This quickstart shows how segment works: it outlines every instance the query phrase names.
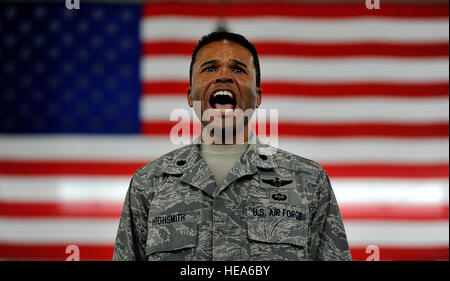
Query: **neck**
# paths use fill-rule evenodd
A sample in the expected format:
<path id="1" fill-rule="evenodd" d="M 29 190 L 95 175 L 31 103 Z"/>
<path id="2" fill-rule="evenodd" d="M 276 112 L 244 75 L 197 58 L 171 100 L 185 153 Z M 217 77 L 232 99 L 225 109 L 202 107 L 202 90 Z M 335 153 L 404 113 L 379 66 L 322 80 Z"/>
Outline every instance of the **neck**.
<path id="1" fill-rule="evenodd" d="M 240 144 L 249 142 L 251 130 L 248 128 L 248 124 L 244 126 L 244 129 L 238 132 L 233 131 L 233 133 L 232 137 L 227 137 L 224 131 L 223 133 L 216 136 L 214 134 L 214 130 L 212 130 L 210 135 L 209 136 L 206 132 L 205 134 L 204 126 L 202 124 L 202 143 L 204 143 L 214 145 L 229 145 Z"/>

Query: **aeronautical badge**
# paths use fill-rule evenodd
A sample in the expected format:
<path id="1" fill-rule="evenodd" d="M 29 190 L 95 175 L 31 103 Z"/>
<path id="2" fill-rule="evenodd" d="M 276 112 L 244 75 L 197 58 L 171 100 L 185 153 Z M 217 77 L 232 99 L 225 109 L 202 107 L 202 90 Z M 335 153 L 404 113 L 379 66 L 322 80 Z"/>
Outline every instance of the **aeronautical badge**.
<path id="1" fill-rule="evenodd" d="M 278 178 L 280 177 L 276 177 L 272 179 L 262 179 L 262 183 L 263 182 L 267 184 L 271 185 L 275 187 L 281 187 L 292 183 L 294 181 L 290 180 L 285 180 Z"/>
<path id="2" fill-rule="evenodd" d="M 271 195 L 272 198 L 277 201 L 286 201 L 287 197 L 287 195 L 280 193 L 275 193 Z"/>
<path id="3" fill-rule="evenodd" d="M 270 198 L 269 198 L 271 202 L 278 203 L 288 203 L 288 198 L 289 200 L 288 194 L 287 192 L 277 191 L 275 192 L 271 192 L 270 194 Z"/>

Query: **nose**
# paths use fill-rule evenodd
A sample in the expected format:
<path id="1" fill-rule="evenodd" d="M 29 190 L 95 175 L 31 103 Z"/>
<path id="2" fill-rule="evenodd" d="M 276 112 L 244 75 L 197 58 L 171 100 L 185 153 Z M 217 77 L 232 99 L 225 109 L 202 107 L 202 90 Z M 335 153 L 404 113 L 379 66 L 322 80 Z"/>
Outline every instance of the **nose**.
<path id="1" fill-rule="evenodd" d="M 229 75 L 224 73 L 222 73 L 216 78 L 215 82 L 218 83 L 231 83 L 233 82 L 233 78 Z"/>

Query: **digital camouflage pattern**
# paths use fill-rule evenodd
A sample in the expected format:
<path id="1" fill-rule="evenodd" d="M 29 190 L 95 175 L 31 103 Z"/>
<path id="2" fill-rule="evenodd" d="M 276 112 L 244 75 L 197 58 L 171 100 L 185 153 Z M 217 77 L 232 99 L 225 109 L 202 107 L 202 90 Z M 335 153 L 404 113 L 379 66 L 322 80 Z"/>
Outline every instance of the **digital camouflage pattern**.
<path id="1" fill-rule="evenodd" d="M 217 186 L 213 174 L 200 154 L 199 144 L 192 144 L 175 150 L 140 168 L 133 176 L 125 200 L 116 239 L 113 260 L 180 260 L 184 261 L 195 260 L 239 261 L 244 260 L 258 261 L 267 260 L 352 260 L 340 212 L 326 172 L 315 162 L 278 149 L 272 154 L 263 154 L 264 145 L 258 142 L 249 145 L 247 150 L 231 170 L 222 186 Z"/>

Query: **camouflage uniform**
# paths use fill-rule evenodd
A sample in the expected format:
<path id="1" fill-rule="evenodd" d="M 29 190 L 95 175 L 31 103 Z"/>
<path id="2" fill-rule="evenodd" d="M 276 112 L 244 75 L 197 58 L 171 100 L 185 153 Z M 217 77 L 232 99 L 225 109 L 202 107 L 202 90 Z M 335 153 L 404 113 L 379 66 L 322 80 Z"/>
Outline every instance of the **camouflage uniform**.
<path id="1" fill-rule="evenodd" d="M 125 200 L 118 230 L 113 260 L 205 260 L 209 261 L 274 260 L 352 260 L 340 212 L 326 172 L 315 162 L 278 149 L 275 154 L 262 154 L 263 144 L 257 142 L 249 145 L 247 150 L 235 164 L 222 186 L 218 186 L 210 169 L 201 156 L 198 144 L 193 144 L 177 149 L 138 169 L 132 179 Z"/>

